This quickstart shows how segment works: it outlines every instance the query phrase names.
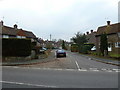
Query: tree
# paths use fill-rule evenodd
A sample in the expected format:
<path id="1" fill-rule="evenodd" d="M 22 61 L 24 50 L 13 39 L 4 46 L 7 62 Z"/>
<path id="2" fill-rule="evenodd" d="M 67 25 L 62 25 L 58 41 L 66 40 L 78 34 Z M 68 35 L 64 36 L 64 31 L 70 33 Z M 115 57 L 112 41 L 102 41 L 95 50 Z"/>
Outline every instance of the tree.
<path id="1" fill-rule="evenodd" d="M 71 40 L 78 45 L 79 52 L 81 52 L 81 51 L 83 47 L 85 42 L 86 44 L 87 41 L 86 36 L 83 34 L 79 32 L 78 32 L 74 35 L 76 36 L 71 39 Z"/>
<path id="2" fill-rule="evenodd" d="M 65 42 L 63 39 L 62 44 L 62 49 L 66 49 Z"/>
<path id="3" fill-rule="evenodd" d="M 100 49 L 103 56 L 108 55 L 108 42 L 106 33 L 105 33 L 101 35 L 100 42 Z"/>

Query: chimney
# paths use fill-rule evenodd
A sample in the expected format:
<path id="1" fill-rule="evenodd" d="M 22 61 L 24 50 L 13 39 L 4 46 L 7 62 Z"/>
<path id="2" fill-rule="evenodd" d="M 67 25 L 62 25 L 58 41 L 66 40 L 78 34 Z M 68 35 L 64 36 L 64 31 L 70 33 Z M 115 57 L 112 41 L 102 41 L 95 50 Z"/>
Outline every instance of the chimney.
<path id="1" fill-rule="evenodd" d="M 86 32 L 88 36 L 89 33 L 90 32 Z"/>
<path id="2" fill-rule="evenodd" d="M 110 25 L 110 21 L 107 21 L 107 25 Z"/>
<path id="3" fill-rule="evenodd" d="M 1 21 L 0 24 L 1 25 L 3 26 L 3 21 Z"/>
<path id="4" fill-rule="evenodd" d="M 91 33 L 93 33 L 93 30 L 91 30 Z"/>
<path id="5" fill-rule="evenodd" d="M 14 28 L 14 29 L 18 29 L 16 28 L 18 27 L 15 23 Z"/>

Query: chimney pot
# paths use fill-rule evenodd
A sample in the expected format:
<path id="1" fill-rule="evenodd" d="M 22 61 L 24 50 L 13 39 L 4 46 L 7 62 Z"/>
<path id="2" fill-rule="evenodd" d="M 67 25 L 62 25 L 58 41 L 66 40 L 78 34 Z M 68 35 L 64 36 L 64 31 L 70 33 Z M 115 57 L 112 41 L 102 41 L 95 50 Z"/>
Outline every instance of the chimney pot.
<path id="1" fill-rule="evenodd" d="M 18 29 L 16 28 L 18 27 L 15 23 L 14 28 L 14 29 Z"/>
<path id="2" fill-rule="evenodd" d="M 107 21 L 107 25 L 110 25 L 110 21 Z"/>
<path id="3" fill-rule="evenodd" d="M 91 33 L 93 33 L 93 30 L 91 30 Z"/>
<path id="4" fill-rule="evenodd" d="M 88 36 L 89 33 L 90 32 L 86 32 Z"/>
<path id="5" fill-rule="evenodd" d="M 3 23 L 5 22 L 2 21 L 0 22 L 3 27 Z"/>

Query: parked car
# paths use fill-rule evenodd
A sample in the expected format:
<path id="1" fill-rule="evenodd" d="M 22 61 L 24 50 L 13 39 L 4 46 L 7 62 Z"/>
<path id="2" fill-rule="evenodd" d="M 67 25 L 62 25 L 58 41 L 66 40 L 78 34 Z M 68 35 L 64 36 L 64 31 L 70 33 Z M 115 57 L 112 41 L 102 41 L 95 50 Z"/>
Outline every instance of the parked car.
<path id="1" fill-rule="evenodd" d="M 61 49 L 60 49 L 56 51 L 56 55 L 57 59 L 59 57 L 66 57 L 66 51 Z"/>
<path id="2" fill-rule="evenodd" d="M 91 51 L 96 51 L 96 47 L 94 45 L 92 49 L 91 47 Z"/>
<path id="3" fill-rule="evenodd" d="M 41 48 L 39 51 L 39 52 L 44 54 L 44 52 L 48 49 L 44 48 Z"/>

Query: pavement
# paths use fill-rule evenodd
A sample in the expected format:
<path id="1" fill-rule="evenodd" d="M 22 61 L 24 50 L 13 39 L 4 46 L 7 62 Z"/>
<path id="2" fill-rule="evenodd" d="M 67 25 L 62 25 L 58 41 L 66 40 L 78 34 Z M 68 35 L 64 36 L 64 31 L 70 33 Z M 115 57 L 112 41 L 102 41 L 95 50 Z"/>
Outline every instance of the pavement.
<path id="1" fill-rule="evenodd" d="M 120 61 L 116 60 L 108 59 L 99 58 L 94 56 L 90 56 L 84 55 L 81 54 L 81 56 L 89 58 L 89 60 L 93 60 L 107 64 L 109 64 L 113 65 L 120 66 Z"/>
<path id="2" fill-rule="evenodd" d="M 53 50 L 50 55 L 46 58 L 37 59 L 26 61 L 22 61 L 22 60 L 18 62 L 19 61 L 15 62 L 4 62 L 0 63 L 0 65 L 5 66 L 12 66 L 25 65 L 30 65 L 35 64 L 48 62 L 53 61 L 55 61 L 55 57 L 54 52 Z M 78 54 L 84 57 L 90 58 L 88 59 L 91 60 L 97 61 L 102 63 L 109 64 L 113 65 L 120 66 L 120 61 L 108 59 L 105 59 L 92 56 L 85 55 L 77 53 L 74 54 Z M 70 52 L 69 50 L 68 52 Z M 54 58 L 54 59 L 53 60 L 53 58 Z"/>
<path id="3" fill-rule="evenodd" d="M 54 53 L 50 53 L 50 54 L 47 58 L 43 58 L 30 60 L 24 61 L 26 60 L 22 61 L 23 60 L 18 61 L 14 62 L 16 61 L 12 62 L 4 62 L 0 63 L 0 65 L 5 66 L 14 66 L 25 65 L 29 65 L 43 63 L 53 61 L 54 55 Z"/>

